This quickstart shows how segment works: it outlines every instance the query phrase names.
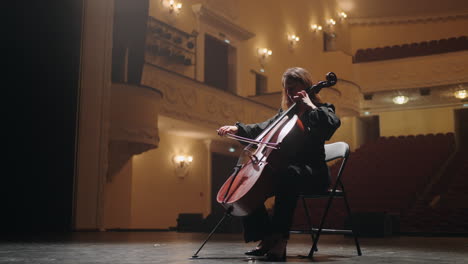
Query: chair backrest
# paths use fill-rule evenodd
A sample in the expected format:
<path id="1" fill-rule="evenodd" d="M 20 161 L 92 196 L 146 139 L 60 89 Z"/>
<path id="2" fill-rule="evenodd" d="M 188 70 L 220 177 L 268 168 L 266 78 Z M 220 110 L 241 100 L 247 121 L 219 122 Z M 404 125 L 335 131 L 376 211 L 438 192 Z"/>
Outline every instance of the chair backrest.
<path id="1" fill-rule="evenodd" d="M 336 143 L 326 144 L 324 145 L 325 149 L 325 156 L 326 154 L 325 161 L 327 162 L 340 158 L 347 158 L 349 154 L 349 146 L 347 143 L 343 142 L 334 142 Z"/>

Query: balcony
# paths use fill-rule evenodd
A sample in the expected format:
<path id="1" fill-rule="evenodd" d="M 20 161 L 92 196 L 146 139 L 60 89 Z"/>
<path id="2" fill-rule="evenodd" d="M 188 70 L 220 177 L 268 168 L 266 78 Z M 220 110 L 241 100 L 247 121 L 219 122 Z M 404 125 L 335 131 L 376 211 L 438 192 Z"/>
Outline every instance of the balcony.
<path id="1" fill-rule="evenodd" d="M 190 130 L 197 133 L 202 137 L 209 138 L 216 137 L 215 129 L 222 125 L 233 124 L 237 121 L 247 123 L 251 123 L 263 121 L 271 117 L 279 110 L 253 100 L 225 92 L 183 75 L 151 64 L 146 63 L 143 68 L 142 85 L 160 90 L 164 95 L 161 101 L 160 108 L 160 113 L 164 120 L 170 119 L 176 122 L 172 122 L 180 125 L 178 130 Z M 164 127 L 165 124 L 159 124 Z"/>

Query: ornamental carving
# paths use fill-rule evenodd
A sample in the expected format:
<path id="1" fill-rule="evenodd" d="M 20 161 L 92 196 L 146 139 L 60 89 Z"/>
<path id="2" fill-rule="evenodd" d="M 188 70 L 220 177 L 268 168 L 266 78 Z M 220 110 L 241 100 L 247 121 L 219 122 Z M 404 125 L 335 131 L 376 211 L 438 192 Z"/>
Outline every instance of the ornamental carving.
<path id="1" fill-rule="evenodd" d="M 276 109 L 271 108 L 208 86 L 202 83 L 148 64 L 145 64 L 142 83 L 146 85 L 151 86 L 162 91 L 164 96 L 161 102 L 161 114 L 176 119 L 198 124 L 201 126 L 215 129 L 221 125 L 229 124 L 233 124 L 237 121 L 248 123 L 259 122 L 264 120 L 272 116 L 276 113 Z"/>
<path id="2" fill-rule="evenodd" d="M 185 87 L 182 92 L 179 90 L 180 93 L 184 103 L 187 107 L 192 108 L 197 104 L 197 94 L 193 88 L 191 88 Z"/>

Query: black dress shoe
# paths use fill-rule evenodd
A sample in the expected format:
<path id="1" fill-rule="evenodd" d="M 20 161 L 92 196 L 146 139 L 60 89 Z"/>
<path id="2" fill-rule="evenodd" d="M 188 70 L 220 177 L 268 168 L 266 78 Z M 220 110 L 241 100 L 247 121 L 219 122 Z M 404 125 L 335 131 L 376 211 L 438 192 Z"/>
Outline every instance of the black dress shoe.
<path id="1" fill-rule="evenodd" d="M 245 255 L 256 256 L 264 256 L 268 251 L 267 249 L 261 248 L 257 248 L 250 250 L 246 252 L 245 251 Z"/>

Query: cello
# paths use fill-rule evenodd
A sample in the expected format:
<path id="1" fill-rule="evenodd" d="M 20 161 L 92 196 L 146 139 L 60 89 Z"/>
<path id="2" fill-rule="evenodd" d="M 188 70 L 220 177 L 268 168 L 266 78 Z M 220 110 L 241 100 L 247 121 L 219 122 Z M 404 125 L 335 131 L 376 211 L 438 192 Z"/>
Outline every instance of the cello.
<path id="1" fill-rule="evenodd" d="M 271 196 L 274 183 L 273 174 L 288 164 L 284 162 L 294 150 L 292 146 L 296 146 L 302 139 L 304 129 L 301 122 L 296 114 L 296 103 L 290 107 L 258 136 L 254 139 L 250 139 L 231 134 L 226 134 L 227 137 L 249 143 L 244 149 L 234 170 L 227 180 L 221 187 L 217 195 L 217 202 L 221 204 L 231 215 L 238 216 L 244 216 L 248 215 L 264 203 L 267 198 Z M 306 93 L 318 93 L 323 88 L 335 85 L 337 81 L 337 77 L 333 72 L 329 72 L 326 76 L 326 80 L 306 88 Z"/>
<path id="2" fill-rule="evenodd" d="M 231 134 L 225 134 L 226 137 L 243 142 L 249 143 L 244 149 L 233 172 L 219 190 L 216 199 L 226 210 L 224 216 L 217 224 L 197 251 L 191 258 L 197 258 L 199 252 L 224 220 L 229 216 L 245 216 L 251 213 L 264 203 L 266 199 L 270 197 L 273 191 L 274 181 L 273 176 L 275 172 L 281 170 L 283 166 L 288 166 L 284 161 L 294 151 L 294 147 L 298 144 L 297 140 L 302 140 L 304 133 L 304 128 L 299 118 L 296 114 L 297 103 L 294 103 L 280 116 L 254 139 L 246 138 Z M 322 88 L 334 86 L 337 81 L 337 77 L 332 71 L 326 74 L 326 81 L 321 81 L 305 89 L 308 94 L 313 93 L 318 94 Z"/>

